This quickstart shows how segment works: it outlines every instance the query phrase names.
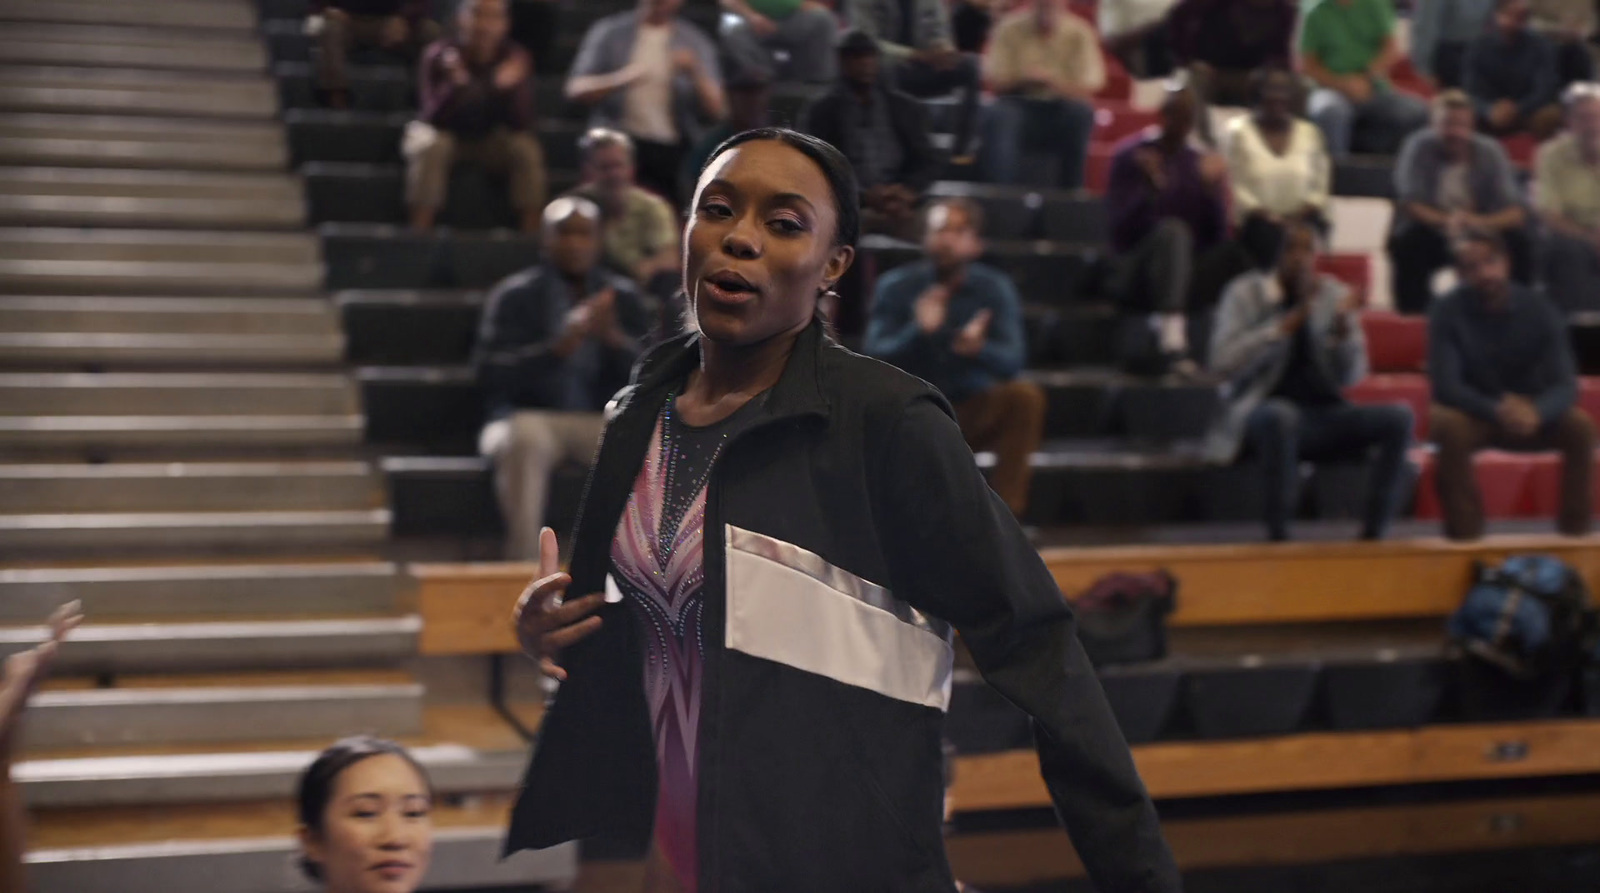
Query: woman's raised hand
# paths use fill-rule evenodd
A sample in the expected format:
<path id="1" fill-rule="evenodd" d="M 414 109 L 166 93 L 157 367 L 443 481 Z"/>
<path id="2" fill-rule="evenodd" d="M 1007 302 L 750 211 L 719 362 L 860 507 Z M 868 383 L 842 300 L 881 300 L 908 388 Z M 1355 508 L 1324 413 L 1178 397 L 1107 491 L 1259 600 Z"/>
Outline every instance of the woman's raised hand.
<path id="1" fill-rule="evenodd" d="M 49 619 L 50 636 L 40 645 L 32 649 L 14 654 L 4 662 L 4 674 L 0 681 L 0 760 L 8 760 L 16 735 L 16 731 L 29 699 L 47 672 L 57 653 L 61 643 L 83 620 L 80 602 L 73 601 L 58 608 Z"/>
<path id="2" fill-rule="evenodd" d="M 571 582 L 570 576 L 559 570 L 559 551 L 555 532 L 546 526 L 540 533 L 540 574 L 522 593 L 515 608 L 514 619 L 520 645 L 526 654 L 539 662 L 540 670 L 558 680 L 565 681 L 568 674 L 557 662 L 563 649 L 593 633 L 602 623 L 601 617 L 591 616 L 604 602 L 603 594 L 595 593 L 570 601 L 564 601 L 565 589 Z"/>

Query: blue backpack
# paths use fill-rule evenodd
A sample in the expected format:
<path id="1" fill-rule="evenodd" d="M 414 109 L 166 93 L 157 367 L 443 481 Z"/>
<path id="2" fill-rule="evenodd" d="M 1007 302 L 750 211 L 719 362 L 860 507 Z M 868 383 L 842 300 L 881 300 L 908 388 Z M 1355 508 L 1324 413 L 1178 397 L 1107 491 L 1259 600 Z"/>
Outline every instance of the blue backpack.
<path id="1" fill-rule="evenodd" d="M 1555 672 L 1571 672 L 1578 667 L 1595 625 L 1584 579 L 1571 567 L 1557 558 L 1540 555 L 1513 556 L 1497 567 L 1478 564 L 1474 583 L 1457 611 L 1447 621 L 1450 636 L 1470 655 L 1503 669 L 1516 678 L 1531 679 Z"/>

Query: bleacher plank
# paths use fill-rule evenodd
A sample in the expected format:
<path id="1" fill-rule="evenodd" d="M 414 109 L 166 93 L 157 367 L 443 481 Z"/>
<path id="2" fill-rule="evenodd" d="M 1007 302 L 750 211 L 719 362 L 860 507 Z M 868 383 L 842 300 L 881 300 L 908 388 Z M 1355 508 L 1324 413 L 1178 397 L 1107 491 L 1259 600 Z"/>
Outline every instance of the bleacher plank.
<path id="1" fill-rule="evenodd" d="M 1188 872 L 1230 867 L 1308 865 L 1351 860 L 1591 843 L 1600 838 L 1600 826 L 1592 820 L 1600 809 L 1600 797 L 1592 793 L 1535 797 L 1500 797 L 1471 800 L 1263 812 L 1243 815 L 1165 818 L 1162 829 L 1180 867 Z M 1005 888 L 1081 877 L 1083 868 L 1063 830 L 1052 828 L 952 835 L 946 844 L 955 875 L 984 888 Z"/>
<path id="2" fill-rule="evenodd" d="M 1477 779 L 1566 775 L 1600 772 L 1600 720 L 1586 719 L 1498 724 L 1443 725 L 1404 730 L 1339 733 L 1312 733 L 1267 738 L 1209 742 L 1172 742 L 1135 746 L 1133 755 L 1151 796 L 1162 799 L 1412 784 Z M 1047 807 L 1051 805 L 1032 750 L 958 758 L 952 797 L 957 812 Z"/>
<path id="3" fill-rule="evenodd" d="M 1047 548 L 1040 552 L 1065 594 L 1080 592 L 1101 576 L 1114 572 L 1166 569 L 1180 580 L 1181 594 L 1171 624 L 1186 627 L 1263 624 L 1316 623 L 1442 617 L 1455 610 L 1472 576 L 1474 563 L 1499 561 L 1512 554 L 1535 552 L 1555 555 L 1576 566 L 1594 588 L 1600 584 L 1600 536 L 1576 538 L 1541 535 L 1507 535 L 1469 544 L 1430 539 L 1373 543 L 1318 543 L 1126 546 L 1095 548 Z M 420 646 L 423 654 L 487 654 L 517 650 L 509 616 L 519 593 L 538 573 L 534 564 L 510 563 L 414 564 L 407 569 L 419 586 L 420 611 L 426 620 Z"/>
<path id="4" fill-rule="evenodd" d="M 1171 546 L 1134 546 L 1088 549 L 1046 549 L 1041 552 L 1064 593 L 1079 592 L 1105 573 L 1166 568 L 1181 581 L 1181 598 L 1169 622 L 1181 626 L 1352 621 L 1446 616 L 1457 607 L 1477 561 L 1498 561 L 1511 554 L 1534 552 L 1554 555 L 1573 564 L 1593 586 L 1600 581 L 1600 537 L 1571 538 L 1546 535 L 1508 535 L 1471 543 L 1429 539 L 1375 543 L 1309 543 Z"/>

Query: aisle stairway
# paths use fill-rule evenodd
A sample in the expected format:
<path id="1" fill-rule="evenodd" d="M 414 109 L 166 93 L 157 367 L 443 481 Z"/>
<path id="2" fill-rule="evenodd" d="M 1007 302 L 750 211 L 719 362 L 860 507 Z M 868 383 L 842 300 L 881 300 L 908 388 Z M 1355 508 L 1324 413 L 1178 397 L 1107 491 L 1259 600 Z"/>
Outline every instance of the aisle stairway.
<path id="1" fill-rule="evenodd" d="M 569 850 L 499 863 L 493 858 L 524 744 L 488 705 L 430 701 L 417 651 L 421 622 L 399 569 L 383 557 L 390 521 L 381 481 L 365 446 L 360 389 L 345 369 L 340 317 L 324 293 L 320 243 L 306 228 L 303 183 L 288 170 L 288 152 L 255 8 L 248 0 L 0 0 L 0 658 L 39 641 L 38 621 L 65 599 L 82 598 L 90 621 L 63 650 L 57 676 L 35 702 L 16 774 L 34 811 L 31 860 L 40 891 L 275 891 L 301 888 L 286 870 L 294 822 L 288 802 L 296 774 L 316 750 L 338 736 L 369 732 L 414 743 L 442 796 L 432 889 L 560 880 L 572 872 Z"/>

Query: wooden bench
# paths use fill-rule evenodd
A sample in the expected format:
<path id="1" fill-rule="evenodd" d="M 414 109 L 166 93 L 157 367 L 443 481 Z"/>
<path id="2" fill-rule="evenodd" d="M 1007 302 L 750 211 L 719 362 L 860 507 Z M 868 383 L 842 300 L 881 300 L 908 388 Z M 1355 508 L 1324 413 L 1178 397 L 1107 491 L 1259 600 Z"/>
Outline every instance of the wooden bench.
<path id="1" fill-rule="evenodd" d="M 1556 555 L 1578 567 L 1593 588 L 1600 592 L 1600 539 L 1517 534 L 1466 544 L 1433 539 L 1372 543 L 1335 543 L 1049 548 L 1041 553 L 1064 593 L 1079 592 L 1105 573 L 1166 568 L 1180 580 L 1178 607 L 1170 622 L 1176 626 L 1265 625 L 1411 619 L 1447 616 L 1458 605 L 1478 561 L 1498 561 L 1511 554 L 1537 552 Z M 474 563 L 470 564 L 416 564 L 408 568 L 418 584 L 419 609 L 424 619 L 420 650 L 430 656 L 505 653 L 518 648 L 509 620 L 518 595 L 537 573 L 536 565 L 521 563 Z"/>

